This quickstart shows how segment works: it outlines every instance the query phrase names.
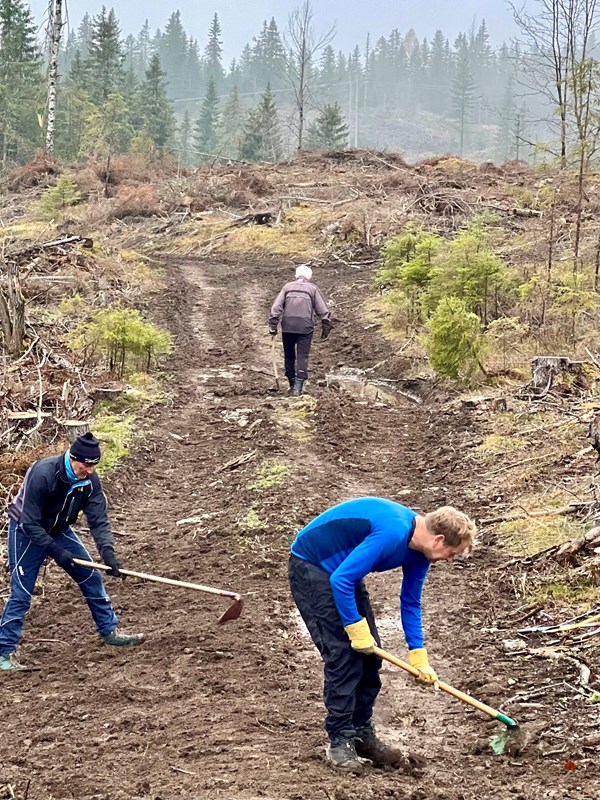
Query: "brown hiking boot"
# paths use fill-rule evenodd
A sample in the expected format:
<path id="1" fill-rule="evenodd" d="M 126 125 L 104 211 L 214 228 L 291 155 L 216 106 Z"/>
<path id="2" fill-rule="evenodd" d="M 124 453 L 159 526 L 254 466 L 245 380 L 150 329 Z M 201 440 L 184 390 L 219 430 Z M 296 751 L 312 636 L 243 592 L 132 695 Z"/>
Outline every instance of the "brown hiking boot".
<path id="1" fill-rule="evenodd" d="M 356 730 L 355 747 L 358 757 L 369 759 L 374 765 L 385 766 L 392 766 L 408 774 L 413 774 L 421 770 L 424 763 L 417 757 L 404 755 L 399 749 L 386 744 L 377 737 L 373 725 L 371 724 Z"/>
<path id="2" fill-rule="evenodd" d="M 354 731 L 341 731 L 337 736 L 333 738 L 326 752 L 328 761 L 336 768 L 359 774 L 363 772 L 363 765 L 357 755 L 354 736 Z"/>

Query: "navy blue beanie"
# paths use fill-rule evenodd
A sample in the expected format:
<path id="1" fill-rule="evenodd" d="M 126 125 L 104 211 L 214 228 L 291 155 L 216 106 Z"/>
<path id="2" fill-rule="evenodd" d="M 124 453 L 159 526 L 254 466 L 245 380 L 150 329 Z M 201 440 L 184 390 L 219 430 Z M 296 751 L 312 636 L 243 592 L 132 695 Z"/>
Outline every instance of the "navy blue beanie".
<path id="1" fill-rule="evenodd" d="M 101 453 L 99 443 L 90 431 L 76 438 L 70 448 L 70 455 L 72 459 L 87 464 L 97 464 L 101 458 Z"/>

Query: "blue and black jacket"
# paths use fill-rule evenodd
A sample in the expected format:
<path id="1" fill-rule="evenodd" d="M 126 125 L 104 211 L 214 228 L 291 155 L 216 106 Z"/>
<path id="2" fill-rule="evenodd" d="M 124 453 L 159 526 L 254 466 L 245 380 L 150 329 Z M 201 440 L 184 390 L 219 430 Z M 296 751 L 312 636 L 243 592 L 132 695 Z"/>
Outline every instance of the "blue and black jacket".
<path id="1" fill-rule="evenodd" d="M 112 532 L 107 513 L 106 501 L 98 476 L 94 473 L 82 480 L 70 481 L 66 471 L 64 454 L 40 459 L 29 467 L 20 490 L 9 505 L 8 512 L 10 519 L 20 525 L 25 535 L 46 550 L 52 541 L 52 537 L 64 532 L 75 522 L 80 512 L 84 512 L 100 555 L 107 548 L 114 548 Z"/>
<path id="2" fill-rule="evenodd" d="M 380 572 L 402 567 L 403 577 L 400 595 L 400 609 L 402 624 L 409 649 L 423 647 L 421 597 L 423 585 L 430 562 L 421 552 L 409 548 L 417 515 L 413 510 L 393 501 L 372 496 L 343 502 L 322 513 L 298 533 L 290 549 L 293 555 L 325 570 L 329 575 L 335 602 L 344 626 L 360 621 L 355 598 L 355 587 L 369 572 Z"/>

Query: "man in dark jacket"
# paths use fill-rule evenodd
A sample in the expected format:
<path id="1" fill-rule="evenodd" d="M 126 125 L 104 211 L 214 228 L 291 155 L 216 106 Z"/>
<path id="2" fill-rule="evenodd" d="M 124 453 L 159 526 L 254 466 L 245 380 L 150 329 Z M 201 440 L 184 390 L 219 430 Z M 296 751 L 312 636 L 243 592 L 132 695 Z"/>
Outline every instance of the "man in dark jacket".
<path id="1" fill-rule="evenodd" d="M 463 513 L 447 505 L 423 516 L 399 503 L 383 498 L 365 497 L 341 503 L 322 513 L 300 531 L 292 544 L 289 565 L 290 585 L 295 602 L 324 663 L 324 700 L 327 710 L 325 725 L 330 741 L 326 756 L 334 767 L 355 772 L 362 772 L 361 757 L 379 765 L 392 765 L 409 770 L 412 765 L 399 750 L 384 743 L 377 737 L 373 724 L 373 708 L 381 686 L 380 676 L 381 660 L 373 651 L 380 642 L 364 579 L 370 572 L 381 572 L 401 567 L 403 575 L 400 597 L 400 616 L 408 648 L 408 661 L 418 672 L 417 681 L 434 686 L 438 680 L 424 647 L 421 614 L 421 593 L 431 561 L 450 560 L 473 546 L 476 530 L 474 523 Z"/>
<path id="2" fill-rule="evenodd" d="M 279 322 L 281 322 L 285 364 L 285 372 L 290 388 L 289 395 L 301 396 L 304 383 L 308 376 L 308 361 L 314 329 L 313 317 L 315 313 L 321 320 L 322 330 L 321 338 L 326 339 L 330 332 L 332 324 L 328 307 L 319 289 L 311 282 L 312 270 L 306 265 L 299 265 L 295 273 L 295 280 L 286 283 L 272 305 L 269 321 L 269 331 L 272 337 L 276 335 Z"/>
<path id="3" fill-rule="evenodd" d="M 25 616 L 30 607 L 36 580 L 45 558 L 49 556 L 73 578 L 78 585 L 91 612 L 98 633 L 106 644 L 120 646 L 141 644 L 144 634 L 125 634 L 117 629 L 118 621 L 99 571 L 74 564 L 73 558 L 91 561 L 89 553 L 71 527 L 82 510 L 85 514 L 95 543 L 105 564 L 111 568 L 108 574 L 118 578 L 120 565 L 115 555 L 113 536 L 107 514 L 106 501 L 95 469 L 101 457 L 99 443 L 90 432 L 77 438 L 66 453 L 38 460 L 28 470 L 20 490 L 9 505 L 8 553 L 11 583 L 11 593 L 0 619 L 0 670 L 22 669 L 14 654 L 21 635 Z"/>

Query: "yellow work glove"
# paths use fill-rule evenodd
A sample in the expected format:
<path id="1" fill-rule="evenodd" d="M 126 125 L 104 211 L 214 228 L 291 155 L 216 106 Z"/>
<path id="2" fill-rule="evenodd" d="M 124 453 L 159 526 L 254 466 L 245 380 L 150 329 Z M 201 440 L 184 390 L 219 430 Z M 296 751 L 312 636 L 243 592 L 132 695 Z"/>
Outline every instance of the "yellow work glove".
<path id="1" fill-rule="evenodd" d="M 436 691 L 439 689 L 438 678 L 437 674 L 429 664 L 427 650 L 423 647 L 408 651 L 408 661 L 411 666 L 418 670 L 418 674 L 415 676 L 417 681 L 425 684 L 432 685 Z"/>
<path id="2" fill-rule="evenodd" d="M 368 623 L 365 618 L 361 618 L 358 622 L 345 626 L 345 630 L 351 642 L 351 647 L 358 652 L 365 654 L 371 654 L 376 643 L 370 631 Z"/>

